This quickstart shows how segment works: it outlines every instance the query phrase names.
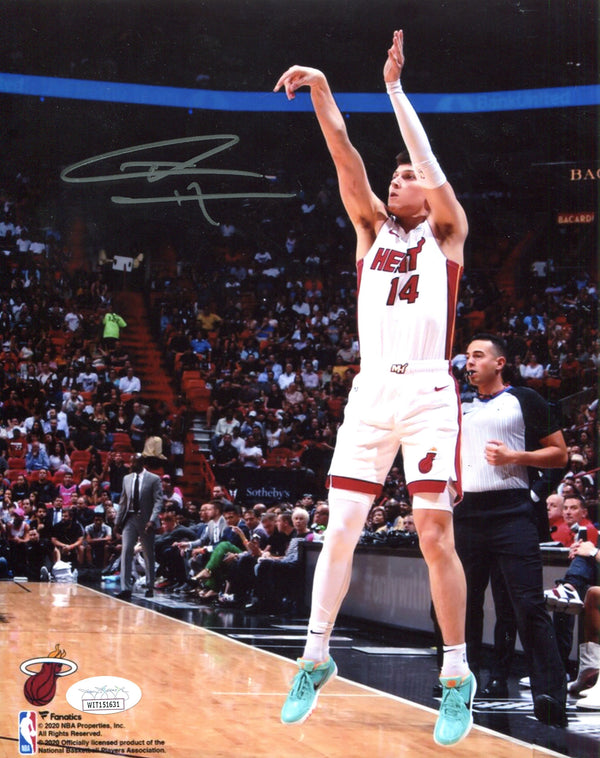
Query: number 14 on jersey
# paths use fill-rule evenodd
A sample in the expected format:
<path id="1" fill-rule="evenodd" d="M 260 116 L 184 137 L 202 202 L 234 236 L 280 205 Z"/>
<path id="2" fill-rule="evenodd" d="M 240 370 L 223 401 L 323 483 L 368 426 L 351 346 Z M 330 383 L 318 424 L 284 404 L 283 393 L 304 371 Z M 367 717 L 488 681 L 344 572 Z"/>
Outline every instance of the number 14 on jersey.
<path id="1" fill-rule="evenodd" d="M 388 306 L 392 306 L 397 298 L 401 301 L 405 301 L 410 304 L 414 303 L 418 296 L 418 287 L 419 275 L 415 273 L 400 289 L 400 277 L 395 277 L 391 280 L 390 289 L 386 303 Z"/>

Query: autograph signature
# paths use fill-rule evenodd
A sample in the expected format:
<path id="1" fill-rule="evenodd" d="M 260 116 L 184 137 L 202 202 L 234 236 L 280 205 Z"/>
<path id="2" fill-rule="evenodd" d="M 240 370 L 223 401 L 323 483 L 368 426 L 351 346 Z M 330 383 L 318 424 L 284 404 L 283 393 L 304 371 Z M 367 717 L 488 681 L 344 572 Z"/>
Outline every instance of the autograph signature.
<path id="1" fill-rule="evenodd" d="M 144 179 L 150 184 L 172 177 L 193 175 L 246 177 L 264 179 L 264 175 L 250 171 L 206 168 L 197 166 L 203 161 L 236 145 L 241 140 L 238 136 L 230 134 L 219 134 L 181 138 L 143 144 L 106 153 L 89 158 L 69 166 L 61 172 L 61 179 L 67 183 L 88 184 L 127 179 Z M 111 197 L 112 202 L 121 205 L 134 205 L 175 202 L 179 206 L 188 201 L 197 202 L 205 219 L 212 225 L 218 226 L 219 222 L 213 219 L 207 210 L 206 201 L 229 199 L 272 198 L 294 198 L 296 193 L 272 193 L 250 192 L 228 193 L 203 193 L 198 181 L 193 181 L 185 188 L 191 194 L 183 195 L 176 189 L 172 195 L 155 197 L 130 197 L 115 195 Z M 80 169 L 122 156 L 162 148 L 199 142 L 217 142 L 217 144 L 184 161 L 148 160 L 132 160 L 121 162 L 117 172 L 103 175 L 74 176 Z"/>

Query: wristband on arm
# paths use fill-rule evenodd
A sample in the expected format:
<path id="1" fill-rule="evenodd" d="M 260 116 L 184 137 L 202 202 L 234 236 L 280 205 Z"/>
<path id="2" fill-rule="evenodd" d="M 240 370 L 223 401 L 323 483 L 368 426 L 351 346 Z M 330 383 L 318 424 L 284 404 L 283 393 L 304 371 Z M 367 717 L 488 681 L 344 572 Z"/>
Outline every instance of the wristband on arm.
<path id="1" fill-rule="evenodd" d="M 434 189 L 441 186 L 446 182 L 446 178 L 432 150 L 427 136 L 418 116 L 402 88 L 400 81 L 392 82 L 386 82 L 386 88 L 397 119 L 401 134 L 411 159 L 417 178 L 418 183 L 426 189 Z"/>

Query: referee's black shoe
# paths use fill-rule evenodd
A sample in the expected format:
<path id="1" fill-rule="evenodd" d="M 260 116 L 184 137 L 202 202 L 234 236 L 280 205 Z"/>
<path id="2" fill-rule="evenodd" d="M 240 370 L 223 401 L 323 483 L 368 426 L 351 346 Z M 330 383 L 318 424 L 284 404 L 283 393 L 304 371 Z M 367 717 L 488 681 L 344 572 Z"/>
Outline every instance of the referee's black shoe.
<path id="1" fill-rule="evenodd" d="M 534 715 L 539 721 L 550 726 L 561 727 L 566 727 L 567 723 L 566 706 L 551 696 L 546 694 L 542 694 L 534 697 Z"/>

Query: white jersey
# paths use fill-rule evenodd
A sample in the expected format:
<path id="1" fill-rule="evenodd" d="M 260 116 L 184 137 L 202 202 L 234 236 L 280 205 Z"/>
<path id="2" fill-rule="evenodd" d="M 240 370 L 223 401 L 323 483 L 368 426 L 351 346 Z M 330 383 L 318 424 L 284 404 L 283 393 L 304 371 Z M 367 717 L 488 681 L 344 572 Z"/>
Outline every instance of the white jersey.
<path id="1" fill-rule="evenodd" d="M 487 443 L 491 440 L 502 441 L 509 449 L 532 451 L 543 446 L 542 440 L 561 429 L 546 401 L 531 388 L 509 386 L 490 398 L 481 399 L 477 397 L 463 401 L 462 440 L 462 462 L 464 491 L 477 493 L 511 489 L 530 489 L 530 479 L 527 467 L 516 464 L 493 466 L 486 462 L 484 452 Z M 484 498 L 482 508 L 486 505 Z"/>
<path id="2" fill-rule="evenodd" d="M 381 228 L 373 245 L 363 259 L 358 262 L 358 325 L 362 370 L 388 363 L 401 365 L 414 360 L 450 359 L 451 354 L 458 288 L 462 267 L 446 257 L 439 247 L 428 222 L 424 221 L 408 233 L 390 216 Z"/>

